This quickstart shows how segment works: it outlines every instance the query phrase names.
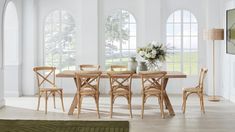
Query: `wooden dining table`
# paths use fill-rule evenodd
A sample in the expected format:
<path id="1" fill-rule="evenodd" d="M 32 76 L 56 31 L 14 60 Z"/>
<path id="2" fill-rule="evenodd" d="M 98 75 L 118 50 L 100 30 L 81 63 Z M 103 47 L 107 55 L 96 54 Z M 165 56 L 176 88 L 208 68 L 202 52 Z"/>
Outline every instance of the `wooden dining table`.
<path id="1" fill-rule="evenodd" d="M 170 71 L 169 73 L 168 71 L 163 81 L 164 82 L 163 85 L 164 91 L 163 95 L 164 99 L 164 103 L 169 112 L 170 115 L 173 116 L 175 115 L 174 109 L 173 108 L 171 102 L 167 93 L 166 87 L 169 79 L 172 78 L 172 79 L 175 78 L 186 78 L 187 76 L 183 73 L 182 72 Z M 77 71 L 75 70 L 66 70 L 61 72 L 57 74 L 56 73 L 56 77 L 65 78 L 73 78 L 77 88 L 78 88 L 78 86 L 76 82 L 76 72 L 78 72 L 78 69 Z M 71 104 L 68 114 L 71 115 L 72 115 L 76 107 L 78 102 L 77 101 L 77 94 L 75 93 L 72 104 Z M 107 71 L 104 71 L 103 73 L 102 71 L 101 78 L 108 78 Z M 132 78 L 140 78 L 142 77 L 138 74 L 133 74 Z"/>

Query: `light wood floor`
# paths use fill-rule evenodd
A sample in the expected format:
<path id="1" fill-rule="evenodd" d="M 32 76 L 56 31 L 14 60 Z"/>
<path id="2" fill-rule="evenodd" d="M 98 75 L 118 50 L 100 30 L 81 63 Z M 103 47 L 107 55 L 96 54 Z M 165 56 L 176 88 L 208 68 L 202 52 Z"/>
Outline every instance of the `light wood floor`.
<path id="1" fill-rule="evenodd" d="M 158 131 L 171 132 L 224 132 L 230 132 L 235 130 L 235 104 L 225 100 L 218 102 L 208 102 L 206 97 L 205 102 L 206 114 L 201 114 L 199 106 L 199 99 L 195 96 L 191 96 L 187 103 L 186 115 L 182 114 L 181 108 L 182 98 L 180 95 L 170 95 L 170 98 L 176 113 L 175 117 L 166 116 L 166 119 L 161 119 L 160 114 L 159 107 L 156 99 L 153 98 L 148 101 L 146 105 L 146 109 L 143 121 L 140 116 L 141 101 L 141 97 L 135 97 L 132 99 L 133 113 L 133 117 L 131 120 L 129 117 L 129 113 L 126 100 L 122 99 L 117 99 L 114 105 L 114 110 L 113 119 L 109 119 L 110 97 L 100 97 L 100 108 L 101 120 L 130 120 L 130 132 L 154 132 Z M 48 109 L 48 113 L 46 116 L 44 113 L 44 100 L 42 100 L 41 111 L 36 111 L 37 99 L 36 97 L 21 97 L 19 98 L 6 98 L 6 102 L 7 106 L 1 109 L 0 110 L 0 119 L 22 119 L 45 120 L 98 120 L 96 116 L 95 102 L 90 98 L 85 98 L 82 106 L 82 110 L 79 118 L 77 118 L 77 114 L 71 115 L 67 115 L 68 110 L 70 105 L 72 101 L 72 97 L 66 97 L 64 98 L 66 114 L 62 112 L 61 105 L 58 97 L 56 101 L 57 103 L 57 109 L 53 109 L 52 98 L 49 99 Z M 167 111 L 165 111 L 165 112 L 167 116 Z"/>

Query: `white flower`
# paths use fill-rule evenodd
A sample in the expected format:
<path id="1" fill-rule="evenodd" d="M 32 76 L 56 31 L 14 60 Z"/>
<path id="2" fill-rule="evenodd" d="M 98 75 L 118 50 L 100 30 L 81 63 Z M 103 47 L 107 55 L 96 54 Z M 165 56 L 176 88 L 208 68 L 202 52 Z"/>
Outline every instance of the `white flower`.
<path id="1" fill-rule="evenodd" d="M 147 58 L 151 58 L 152 55 L 150 53 L 146 53 L 145 55 Z"/>
<path id="2" fill-rule="evenodd" d="M 140 56 L 144 56 L 145 54 L 145 52 L 144 51 L 140 51 L 139 54 Z"/>
<path id="3" fill-rule="evenodd" d="M 157 51 L 156 50 L 152 50 L 152 54 L 156 55 Z"/>
<path id="4" fill-rule="evenodd" d="M 154 59 L 156 56 L 156 54 L 152 54 L 151 58 Z"/>

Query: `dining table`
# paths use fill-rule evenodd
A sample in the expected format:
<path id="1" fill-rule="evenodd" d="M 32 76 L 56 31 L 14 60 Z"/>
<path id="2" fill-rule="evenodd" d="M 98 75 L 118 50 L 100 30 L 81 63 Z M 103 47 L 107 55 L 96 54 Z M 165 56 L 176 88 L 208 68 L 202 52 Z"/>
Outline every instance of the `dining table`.
<path id="1" fill-rule="evenodd" d="M 181 72 L 175 71 L 167 71 L 167 73 L 163 81 L 163 86 L 164 90 L 163 94 L 164 102 L 166 108 L 169 112 L 169 115 L 174 116 L 175 116 L 175 113 L 173 108 L 171 102 L 167 93 L 167 88 L 166 90 L 167 84 L 169 79 L 180 78 L 186 78 L 187 76 L 187 75 Z M 78 70 L 65 70 L 61 72 L 57 74 L 56 73 L 56 77 L 61 78 L 69 78 L 74 79 L 74 81 L 77 89 L 78 87 L 76 79 L 76 72 L 80 71 Z M 75 93 L 73 100 L 68 113 L 70 115 L 72 115 L 74 111 L 77 106 L 78 102 L 77 101 L 77 93 Z M 100 77 L 105 79 L 109 78 L 107 71 L 103 71 Z M 141 75 L 136 73 L 134 74 L 133 74 L 132 78 L 136 79 L 141 78 Z"/>

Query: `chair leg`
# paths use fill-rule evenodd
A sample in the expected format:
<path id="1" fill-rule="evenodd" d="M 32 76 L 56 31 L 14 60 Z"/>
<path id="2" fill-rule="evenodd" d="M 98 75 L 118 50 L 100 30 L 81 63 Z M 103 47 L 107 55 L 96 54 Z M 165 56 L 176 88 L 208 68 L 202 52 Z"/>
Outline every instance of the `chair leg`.
<path id="1" fill-rule="evenodd" d="M 56 109 L 55 98 L 55 92 L 53 92 L 52 95 L 53 97 L 54 109 Z"/>
<path id="2" fill-rule="evenodd" d="M 80 100 L 79 105 L 79 109 L 78 107 L 79 111 L 79 115 L 81 111 L 82 102 L 83 100 L 83 96 L 80 96 L 79 102 Z"/>
<path id="3" fill-rule="evenodd" d="M 98 118 L 100 118 L 99 107 L 99 97 L 98 94 L 95 98 L 96 106 L 97 110 L 97 114 Z"/>
<path id="4" fill-rule="evenodd" d="M 78 92 L 77 96 L 77 100 L 78 104 L 77 103 L 78 111 L 78 116 L 79 118 L 80 110 L 81 103 L 80 98 L 80 94 Z"/>
<path id="5" fill-rule="evenodd" d="M 161 116 L 164 120 L 165 116 L 164 111 L 163 100 L 163 96 L 159 97 L 160 102 L 160 106 Z"/>
<path id="6" fill-rule="evenodd" d="M 200 96 L 201 111 L 205 114 L 204 102 L 203 95 L 202 93 Z"/>
<path id="7" fill-rule="evenodd" d="M 188 93 L 184 92 L 183 95 L 183 114 L 185 114 L 186 107 L 186 103 L 187 97 L 186 98 L 187 95 L 186 94 Z"/>
<path id="8" fill-rule="evenodd" d="M 132 118 L 132 112 L 131 101 L 131 97 L 128 97 L 128 105 L 130 113 L 130 117 Z"/>
<path id="9" fill-rule="evenodd" d="M 64 91 L 60 90 L 60 95 L 62 107 L 63 112 L 65 112 L 63 99 L 63 92 Z"/>
<path id="10" fill-rule="evenodd" d="M 145 98 L 144 93 L 142 96 L 142 102 L 141 115 L 142 120 L 144 115 L 144 110 Z"/>
<path id="11" fill-rule="evenodd" d="M 48 95 L 46 90 L 45 95 L 45 114 L 47 114 L 47 107 Z"/>
<path id="12" fill-rule="evenodd" d="M 37 111 L 39 111 L 40 104 L 41 92 L 39 92 L 38 101 Z"/>
<path id="13" fill-rule="evenodd" d="M 113 108 L 113 102 L 114 104 L 113 99 L 113 95 L 111 95 L 111 99 L 110 106 L 111 104 L 110 109 L 110 118 L 112 118 Z"/>

